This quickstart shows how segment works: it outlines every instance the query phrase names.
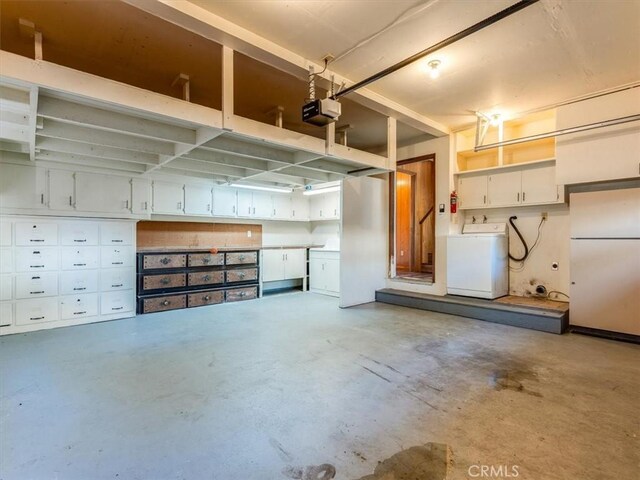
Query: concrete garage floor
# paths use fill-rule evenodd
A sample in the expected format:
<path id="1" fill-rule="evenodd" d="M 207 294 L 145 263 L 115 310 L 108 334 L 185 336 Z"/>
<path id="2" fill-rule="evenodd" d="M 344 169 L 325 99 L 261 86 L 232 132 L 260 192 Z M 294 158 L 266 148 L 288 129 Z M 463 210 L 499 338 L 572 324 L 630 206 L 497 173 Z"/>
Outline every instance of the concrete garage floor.
<path id="1" fill-rule="evenodd" d="M 377 303 L 340 311 L 336 299 L 304 292 L 247 302 L 143 316 L 131 319 L 0 338 L 1 412 L 0 479 L 184 479 L 261 480 L 326 478 L 334 467 L 336 480 L 353 480 L 370 474 L 389 456 L 408 464 L 420 456 L 408 448 L 435 442 L 431 448 L 434 458 L 420 461 L 425 472 L 411 476 L 370 476 L 366 479 L 439 478 L 445 451 L 453 455 L 447 479 L 510 478 L 529 479 L 636 479 L 640 466 L 640 346 L 575 335 L 560 336 Z M 480 477 L 481 465 L 508 468 L 491 477 Z"/>

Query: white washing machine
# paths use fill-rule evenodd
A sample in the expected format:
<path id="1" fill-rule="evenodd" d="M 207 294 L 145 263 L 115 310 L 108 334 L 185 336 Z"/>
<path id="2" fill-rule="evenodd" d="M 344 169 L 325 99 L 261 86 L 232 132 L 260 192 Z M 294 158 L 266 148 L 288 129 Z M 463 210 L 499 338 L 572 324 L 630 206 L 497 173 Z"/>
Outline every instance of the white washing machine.
<path id="1" fill-rule="evenodd" d="M 450 235 L 447 240 L 447 294 L 492 299 L 507 295 L 509 288 L 508 259 L 508 229 L 506 223 L 486 223 L 484 224 L 465 224 L 461 234 Z"/>

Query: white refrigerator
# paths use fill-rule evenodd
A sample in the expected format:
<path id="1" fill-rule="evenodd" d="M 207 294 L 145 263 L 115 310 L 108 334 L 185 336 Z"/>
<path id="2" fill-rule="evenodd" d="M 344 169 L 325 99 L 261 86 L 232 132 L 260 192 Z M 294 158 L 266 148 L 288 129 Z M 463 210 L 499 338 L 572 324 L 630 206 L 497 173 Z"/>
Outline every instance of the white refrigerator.
<path id="1" fill-rule="evenodd" d="M 571 251 L 570 325 L 640 336 L 640 187 L 613 190 L 572 193 L 570 199 Z"/>

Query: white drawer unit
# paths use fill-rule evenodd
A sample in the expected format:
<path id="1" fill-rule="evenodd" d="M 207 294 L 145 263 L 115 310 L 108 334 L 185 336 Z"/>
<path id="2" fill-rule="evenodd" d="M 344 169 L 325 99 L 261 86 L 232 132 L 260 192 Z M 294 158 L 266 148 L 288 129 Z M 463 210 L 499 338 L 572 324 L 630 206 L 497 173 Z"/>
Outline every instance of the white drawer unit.
<path id="1" fill-rule="evenodd" d="M 58 257 L 59 253 L 57 247 L 43 247 L 31 248 L 21 247 L 15 249 L 15 268 L 16 272 L 26 272 L 49 271 L 58 270 L 59 266 Z"/>
<path id="2" fill-rule="evenodd" d="M 15 306 L 16 315 L 15 316 L 15 325 L 27 325 L 37 323 L 57 321 L 59 318 L 58 297 L 50 297 L 44 298 L 25 300 L 17 302 Z"/>
<path id="3" fill-rule="evenodd" d="M 81 271 L 67 271 L 59 273 L 59 287 L 61 295 L 70 295 L 82 293 L 90 293 L 98 291 L 98 270 L 85 270 Z"/>
<path id="4" fill-rule="evenodd" d="M 60 297 L 60 317 L 62 320 L 95 316 L 98 314 L 98 294 L 85 294 L 81 295 L 72 295 Z"/>
<path id="5" fill-rule="evenodd" d="M 7 301 L 13 299 L 13 276 L 9 275 L 0 275 L 0 301 Z"/>
<path id="6" fill-rule="evenodd" d="M 15 223 L 15 235 L 16 245 L 21 246 L 56 245 L 58 244 L 58 226 L 56 223 L 36 222 L 31 223 Z"/>
<path id="7" fill-rule="evenodd" d="M 134 224 L 130 222 L 105 222 L 100 227 L 100 243 L 103 245 L 132 245 L 134 241 Z"/>
<path id="8" fill-rule="evenodd" d="M 0 327 L 5 327 L 13 325 L 13 303 L 0 303 Z"/>
<path id="9" fill-rule="evenodd" d="M 99 227 L 97 223 L 91 222 L 66 222 L 60 224 L 60 245 L 98 245 L 99 241 Z"/>
<path id="10" fill-rule="evenodd" d="M 15 295 L 17 299 L 21 299 L 38 297 L 57 296 L 58 294 L 58 273 L 44 272 L 43 273 L 25 274 L 20 274 L 15 276 L 16 282 Z"/>
<path id="11" fill-rule="evenodd" d="M 122 267 L 133 267 L 135 262 L 135 253 L 132 247 L 123 246 L 125 247 L 101 247 L 101 268 Z"/>
<path id="12" fill-rule="evenodd" d="M 2 221 L 0 224 L 0 246 L 4 247 L 12 245 L 12 225 L 10 222 Z"/>
<path id="13" fill-rule="evenodd" d="M 101 309 L 100 313 L 103 315 L 117 314 L 131 312 L 135 311 L 135 295 L 133 290 L 129 290 L 123 291 L 106 292 L 101 294 Z"/>
<path id="14" fill-rule="evenodd" d="M 136 275 L 135 269 L 131 268 L 126 268 L 122 269 L 105 269 L 100 272 L 100 291 L 112 291 L 133 289 L 135 281 Z"/>
<path id="15" fill-rule="evenodd" d="M 0 273 L 12 273 L 14 269 L 13 264 L 13 250 L 10 248 L 0 248 Z"/>
<path id="16" fill-rule="evenodd" d="M 60 266 L 62 270 L 94 269 L 99 267 L 100 263 L 99 259 L 100 255 L 99 247 L 61 247 L 60 256 Z"/>

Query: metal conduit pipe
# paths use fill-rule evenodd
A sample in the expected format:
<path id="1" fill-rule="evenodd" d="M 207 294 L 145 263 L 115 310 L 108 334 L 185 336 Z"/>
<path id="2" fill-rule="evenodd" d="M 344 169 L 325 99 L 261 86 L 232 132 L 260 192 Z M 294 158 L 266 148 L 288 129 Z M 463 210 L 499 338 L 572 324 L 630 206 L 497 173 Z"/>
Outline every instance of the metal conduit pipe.
<path id="1" fill-rule="evenodd" d="M 355 91 L 396 71 L 416 61 L 437 51 L 462 39 L 493 24 L 539 1 L 540 0 L 522 0 L 501 11 L 425 49 L 349 87 L 343 90 L 338 92 L 330 97 L 335 100 L 339 98 Z"/>

